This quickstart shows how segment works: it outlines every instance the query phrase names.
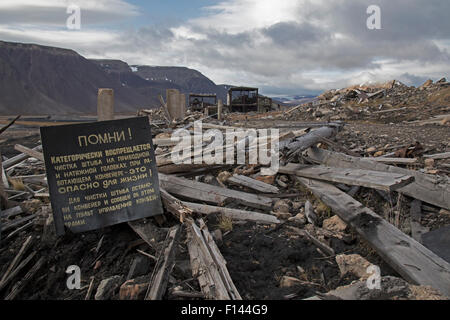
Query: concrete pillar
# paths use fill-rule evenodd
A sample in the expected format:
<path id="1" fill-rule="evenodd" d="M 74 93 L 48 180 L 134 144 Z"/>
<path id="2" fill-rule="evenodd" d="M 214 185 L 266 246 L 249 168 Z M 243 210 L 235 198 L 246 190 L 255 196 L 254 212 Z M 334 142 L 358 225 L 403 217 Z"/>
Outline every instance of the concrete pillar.
<path id="1" fill-rule="evenodd" d="M 218 121 L 221 121 L 222 119 L 223 105 L 222 100 L 219 99 L 218 101 L 217 116 Z"/>
<path id="2" fill-rule="evenodd" d="M 166 92 L 166 102 L 168 111 L 172 119 L 179 119 L 178 107 L 179 103 L 179 91 L 176 89 L 167 89 Z"/>
<path id="3" fill-rule="evenodd" d="M 186 95 L 184 94 L 179 94 L 179 119 L 184 119 L 186 115 Z"/>
<path id="4" fill-rule="evenodd" d="M 97 117 L 98 121 L 101 121 L 114 120 L 114 93 L 113 89 L 99 88 L 98 91 Z"/>

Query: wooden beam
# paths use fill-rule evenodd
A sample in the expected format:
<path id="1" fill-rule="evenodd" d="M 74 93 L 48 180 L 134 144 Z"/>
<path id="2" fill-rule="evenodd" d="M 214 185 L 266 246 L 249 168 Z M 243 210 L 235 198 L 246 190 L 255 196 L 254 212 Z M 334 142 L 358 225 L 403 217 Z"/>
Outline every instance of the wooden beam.
<path id="1" fill-rule="evenodd" d="M 219 250 L 207 228 L 203 221 L 199 219 L 200 229 L 192 219 L 187 221 L 188 229 L 188 248 L 189 252 L 193 277 L 197 278 L 199 282 L 201 290 L 206 299 L 225 300 L 242 300 L 242 299 L 233 282 L 226 267 L 226 262 Z"/>
<path id="2" fill-rule="evenodd" d="M 421 285 L 428 285 L 440 291 L 445 295 L 450 296 L 450 264 L 413 239 L 409 237 L 372 211 L 348 195 L 332 185 L 324 182 L 305 178 L 297 177 L 298 181 L 310 190 L 328 206 L 346 223 L 355 229 L 377 252 L 384 260 L 406 280 Z"/>
<path id="3" fill-rule="evenodd" d="M 3 168 L 6 169 L 10 168 L 11 167 L 16 164 L 17 164 L 30 157 L 28 154 L 22 153 L 9 159 L 4 161 L 3 164 Z M 42 151 L 42 145 L 40 145 L 32 149 L 34 151 Z"/>
<path id="4" fill-rule="evenodd" d="M 418 160 L 417 158 L 397 158 L 379 157 L 367 157 L 369 158 L 364 158 L 366 159 L 386 164 L 403 164 L 401 165 L 415 164 L 419 161 Z"/>
<path id="5" fill-rule="evenodd" d="M 279 193 L 279 189 L 276 187 L 272 185 L 242 175 L 234 174 L 233 176 L 227 179 L 227 182 L 252 189 L 263 193 L 271 193 L 275 194 Z"/>
<path id="6" fill-rule="evenodd" d="M 199 204 L 187 202 L 182 202 L 183 204 L 194 212 L 209 215 L 207 214 L 219 213 L 229 218 L 236 220 L 248 221 L 252 221 L 257 223 L 270 224 L 277 224 L 281 223 L 275 216 L 271 215 L 254 212 L 235 209 Z"/>
<path id="7" fill-rule="evenodd" d="M 415 181 L 396 190 L 398 192 L 436 206 L 450 210 L 450 184 L 447 179 L 443 179 L 439 177 L 425 174 L 415 171 L 387 165 L 368 160 L 364 158 L 358 158 L 317 148 L 310 148 L 306 155 L 313 160 L 328 166 L 378 171 L 393 173 L 397 173 L 414 176 Z"/>
<path id="8" fill-rule="evenodd" d="M 40 152 L 26 147 L 19 144 L 16 144 L 14 148 L 14 149 L 18 151 L 26 154 L 31 157 L 33 157 L 39 160 L 44 161 L 44 157 L 43 153 Z"/>
<path id="9" fill-rule="evenodd" d="M 445 152 L 447 153 L 443 153 L 431 155 L 424 155 L 424 158 L 427 158 L 437 160 L 446 159 L 450 158 L 450 152 Z"/>
<path id="10" fill-rule="evenodd" d="M 182 178 L 161 174 L 159 174 L 160 186 L 170 193 L 185 198 L 216 204 L 222 204 L 228 199 L 232 200 L 251 207 L 260 209 L 269 210 L 272 208 L 272 199 L 262 196 L 228 189 L 190 180 Z"/>
<path id="11" fill-rule="evenodd" d="M 45 263 L 46 261 L 44 257 L 41 257 L 36 263 L 28 272 L 21 281 L 18 281 L 14 286 L 11 291 L 5 298 L 5 300 L 13 300 L 28 284 L 34 276 L 40 269 Z"/>
<path id="12" fill-rule="evenodd" d="M 339 183 L 343 183 L 349 185 L 355 185 L 391 192 L 414 181 L 414 176 L 395 173 L 387 173 L 383 172 L 357 169 L 350 169 L 321 166 L 308 166 L 290 163 L 289 164 L 279 169 L 279 173 L 292 174 L 303 177 Z"/>
<path id="13" fill-rule="evenodd" d="M 178 224 L 178 226 L 173 227 L 168 231 L 164 246 L 160 252 L 157 262 L 151 277 L 145 300 L 161 300 L 167 288 L 167 284 L 169 279 L 170 274 L 174 266 L 175 255 L 177 243 L 180 233 L 181 228 Z"/>
<path id="14" fill-rule="evenodd" d="M 0 134 L 1 134 L 5 131 L 17 121 L 21 116 L 22 115 L 18 115 L 17 117 L 12 120 L 6 125 L 1 128 L 0 129 Z"/>

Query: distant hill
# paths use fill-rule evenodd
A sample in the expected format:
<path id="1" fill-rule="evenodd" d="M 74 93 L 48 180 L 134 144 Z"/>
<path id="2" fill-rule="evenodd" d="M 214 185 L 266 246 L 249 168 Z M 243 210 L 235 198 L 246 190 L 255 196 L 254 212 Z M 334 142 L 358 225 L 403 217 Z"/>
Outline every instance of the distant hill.
<path id="1" fill-rule="evenodd" d="M 32 44 L 23 44 L 0 41 L 0 114 L 33 114 L 37 115 L 89 113 L 96 113 L 98 88 L 113 88 L 115 93 L 115 108 L 117 112 L 134 112 L 141 108 L 159 107 L 158 94 L 165 96 L 166 89 L 175 88 L 186 94 L 193 93 L 216 93 L 219 99 L 226 100 L 226 93 L 229 86 L 216 84 L 198 71 L 183 67 L 130 66 L 125 62 L 118 60 L 88 60 L 72 50 L 51 47 Z"/>
<path id="2" fill-rule="evenodd" d="M 134 111 L 139 107 L 147 104 L 150 99 L 135 89 L 122 84 L 117 78 L 107 73 L 96 64 L 71 50 L 36 45 L 4 42 L 0 41 L 0 114 L 53 114 L 76 113 L 96 113 L 97 97 L 97 88 L 114 88 L 116 111 Z"/>

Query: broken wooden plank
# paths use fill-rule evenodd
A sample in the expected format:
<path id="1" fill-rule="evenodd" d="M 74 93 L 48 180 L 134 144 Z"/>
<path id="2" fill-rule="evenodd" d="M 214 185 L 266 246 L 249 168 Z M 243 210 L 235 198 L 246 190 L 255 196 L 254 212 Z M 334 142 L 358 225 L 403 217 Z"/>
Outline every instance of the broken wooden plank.
<path id="1" fill-rule="evenodd" d="M 289 144 L 286 148 L 288 150 L 287 157 L 290 158 L 295 155 L 300 153 L 312 146 L 320 142 L 322 138 L 329 138 L 337 134 L 340 130 L 340 126 L 336 125 L 337 126 L 329 126 L 321 127 L 315 130 L 313 130 L 302 136 L 298 138 L 293 142 Z"/>
<path id="2" fill-rule="evenodd" d="M 280 222 L 275 216 L 266 214 L 230 208 L 213 206 L 201 204 L 192 203 L 188 202 L 181 202 L 186 206 L 193 211 L 202 214 L 207 214 L 219 213 L 229 218 L 236 220 L 248 221 L 252 221 L 257 223 L 270 224 L 279 224 Z"/>
<path id="3" fill-rule="evenodd" d="M 39 160 L 44 161 L 44 156 L 41 152 L 31 149 L 19 144 L 16 144 L 14 148 L 14 149 L 18 151 L 26 154 Z"/>
<path id="4" fill-rule="evenodd" d="M 37 217 L 38 215 L 39 214 L 34 214 L 23 218 L 17 219 L 11 222 L 6 224 L 3 226 L 2 231 L 6 231 L 10 229 L 14 228 L 27 222 Z"/>
<path id="5" fill-rule="evenodd" d="M 366 159 L 386 164 L 395 164 L 400 165 L 398 164 L 405 165 L 415 164 L 419 161 L 418 160 L 417 158 L 398 158 L 378 157 L 368 157 L 364 159 Z"/>
<path id="6" fill-rule="evenodd" d="M 32 242 L 32 236 L 29 236 L 24 242 L 21 247 L 19 251 L 3 275 L 0 281 L 0 290 L 4 287 L 4 283 L 7 278 L 8 278 L 10 274 L 17 265 L 21 259 L 24 254 L 27 250 Z"/>
<path id="7" fill-rule="evenodd" d="M 263 193 L 271 193 L 275 194 L 279 193 L 279 189 L 278 188 L 274 186 L 255 179 L 250 178 L 246 176 L 235 174 L 233 176 L 227 179 L 227 182 L 252 189 Z"/>
<path id="8" fill-rule="evenodd" d="M 298 177 L 297 180 L 310 190 L 328 206 L 345 222 L 356 230 L 378 253 L 382 258 L 406 280 L 421 285 L 428 285 L 440 291 L 444 294 L 450 296 L 450 264 L 413 239 L 408 236 L 380 217 L 371 210 L 337 188 L 330 184 L 316 180 Z"/>
<path id="9" fill-rule="evenodd" d="M 272 199 L 262 196 L 229 189 L 215 186 L 182 178 L 160 174 L 159 177 L 161 187 L 170 193 L 185 198 L 198 200 L 214 204 L 221 204 L 228 199 L 236 201 L 244 205 L 259 209 L 270 210 L 272 206 Z"/>
<path id="10" fill-rule="evenodd" d="M 206 299 L 225 300 L 242 300 L 231 279 L 225 266 L 226 262 L 217 247 L 212 237 L 203 222 L 200 222 L 202 229 L 197 226 L 193 220 L 189 219 L 187 223 L 188 227 L 188 248 L 189 252 L 193 277 L 197 278 L 199 282 L 201 290 Z"/>
<path id="11" fill-rule="evenodd" d="M 445 152 L 447 153 L 443 153 L 431 155 L 425 155 L 422 157 L 429 159 L 439 160 L 446 159 L 450 158 L 450 152 Z"/>
<path id="12" fill-rule="evenodd" d="M 6 125 L 1 128 L 0 129 L 0 134 L 1 134 L 5 131 L 17 121 L 21 116 L 22 115 L 19 115 L 17 116 Z"/>
<path id="13" fill-rule="evenodd" d="M 30 157 L 29 155 L 25 153 L 22 153 L 18 155 L 11 158 L 7 160 L 3 161 L 3 168 L 6 169 L 10 168 L 10 167 L 23 161 Z M 34 151 L 42 151 L 42 145 L 40 145 L 32 149 Z"/>
<path id="14" fill-rule="evenodd" d="M 8 278 L 7 276 L 4 281 L 0 283 L 0 290 L 2 290 L 27 264 L 33 259 L 36 254 L 36 251 L 33 251 L 29 256 L 19 263 L 19 264 L 13 271 L 8 274 Z"/>
<path id="15" fill-rule="evenodd" d="M 306 201 L 305 206 L 305 215 L 309 223 L 313 225 L 317 226 L 318 219 L 315 213 L 312 205 L 310 202 L 311 201 Z"/>
<path id="16" fill-rule="evenodd" d="M 28 284 L 34 276 L 40 269 L 45 263 L 45 258 L 41 257 L 36 263 L 28 272 L 21 281 L 17 282 L 14 286 L 11 291 L 5 298 L 5 300 L 13 300 Z"/>
<path id="17" fill-rule="evenodd" d="M 391 173 L 387 173 L 376 171 L 340 168 L 323 166 L 308 166 L 290 163 L 289 164 L 279 169 L 279 172 L 286 174 L 294 174 L 298 176 L 315 179 L 328 181 L 338 183 L 342 183 L 350 185 L 356 185 L 390 192 L 394 191 L 401 187 L 410 183 L 415 179 L 410 175 Z"/>
<path id="18" fill-rule="evenodd" d="M 415 171 L 387 165 L 368 160 L 364 158 L 358 158 L 317 148 L 310 148 L 307 152 L 308 157 L 325 165 L 334 167 L 359 169 L 377 171 L 397 173 L 413 176 L 416 180 L 411 183 L 396 190 L 396 191 L 427 203 L 450 210 L 450 184 L 447 179 L 425 174 Z"/>
<path id="19" fill-rule="evenodd" d="M 161 198 L 164 206 L 168 212 L 172 213 L 175 217 L 177 219 L 182 223 L 184 223 L 185 218 L 191 216 L 193 211 L 182 203 L 179 199 L 176 198 L 171 195 L 165 190 L 162 188 L 160 188 Z"/>
<path id="20" fill-rule="evenodd" d="M 167 288 L 167 284 L 169 279 L 169 276 L 174 266 L 175 262 L 175 255 L 177 243 L 180 234 L 181 226 L 175 226 L 169 230 L 165 242 L 165 244 L 161 251 L 159 256 L 151 278 L 145 300 L 161 300 Z"/>
<path id="21" fill-rule="evenodd" d="M 24 213 L 27 212 L 20 206 L 16 206 L 2 211 L 0 215 L 0 217 L 5 219 L 9 219 Z"/>

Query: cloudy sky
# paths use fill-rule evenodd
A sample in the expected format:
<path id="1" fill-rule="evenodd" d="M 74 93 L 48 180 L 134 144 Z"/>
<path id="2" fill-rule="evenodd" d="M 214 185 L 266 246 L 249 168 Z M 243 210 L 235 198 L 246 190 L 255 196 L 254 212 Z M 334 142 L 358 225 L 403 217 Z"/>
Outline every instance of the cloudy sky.
<path id="1" fill-rule="evenodd" d="M 417 85 L 429 78 L 436 80 L 450 74 L 450 1 L 446 0 L 238 0 L 161 0 L 0 0 L 0 40 L 42 44 L 73 49 L 88 58 L 105 58 L 120 59 L 132 64 L 187 66 L 198 70 L 217 83 L 258 86 L 264 94 L 272 95 L 317 93 L 329 88 L 340 88 L 353 84 L 387 81 L 395 78 L 411 85 Z M 81 11 L 81 30 L 68 30 L 66 22 L 68 17 L 67 8 L 72 4 L 79 6 Z M 377 5 L 381 10 L 381 30 L 367 29 L 367 7 Z"/>

